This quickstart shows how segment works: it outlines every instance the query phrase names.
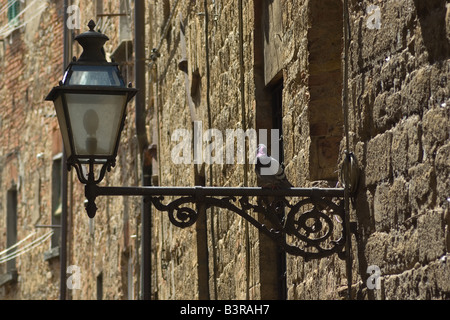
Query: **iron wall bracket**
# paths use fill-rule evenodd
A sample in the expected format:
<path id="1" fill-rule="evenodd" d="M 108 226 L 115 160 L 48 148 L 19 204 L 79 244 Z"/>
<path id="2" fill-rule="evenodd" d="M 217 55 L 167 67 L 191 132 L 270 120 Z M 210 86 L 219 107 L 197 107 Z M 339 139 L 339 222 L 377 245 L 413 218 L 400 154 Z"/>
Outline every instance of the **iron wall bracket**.
<path id="1" fill-rule="evenodd" d="M 246 220 L 264 234 L 274 241 L 286 252 L 295 256 L 303 256 L 305 260 L 318 259 L 337 253 L 341 260 L 345 258 L 345 247 L 348 230 L 346 219 L 344 201 L 344 188 L 295 188 L 275 190 L 255 187 L 101 187 L 94 183 L 89 183 L 84 187 L 87 200 L 86 209 L 89 217 L 93 218 L 97 212 L 96 198 L 100 196 L 143 196 L 159 211 L 167 213 L 172 224 L 180 228 L 186 228 L 191 226 L 196 222 L 199 215 L 198 207 L 201 203 L 205 208 L 218 207 L 234 212 Z"/>

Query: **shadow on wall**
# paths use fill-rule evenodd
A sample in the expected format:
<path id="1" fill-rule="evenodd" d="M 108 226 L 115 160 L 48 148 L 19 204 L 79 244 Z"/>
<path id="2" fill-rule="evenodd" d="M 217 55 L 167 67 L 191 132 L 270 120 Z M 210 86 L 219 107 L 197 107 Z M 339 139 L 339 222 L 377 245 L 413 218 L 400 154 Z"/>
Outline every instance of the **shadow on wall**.
<path id="1" fill-rule="evenodd" d="M 447 10 L 446 1 L 438 0 L 414 0 L 416 8 L 418 21 L 419 21 L 422 33 L 424 44 L 429 54 L 428 60 L 431 64 L 438 61 L 448 59 L 450 55 L 450 49 L 449 38 L 447 38 L 446 25 L 446 18 Z"/>

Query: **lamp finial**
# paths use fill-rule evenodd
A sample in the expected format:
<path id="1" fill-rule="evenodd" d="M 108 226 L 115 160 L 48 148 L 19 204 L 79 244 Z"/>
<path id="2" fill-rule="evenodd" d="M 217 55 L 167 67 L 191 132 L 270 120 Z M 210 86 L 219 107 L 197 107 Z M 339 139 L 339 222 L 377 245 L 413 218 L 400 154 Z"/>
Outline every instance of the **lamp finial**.
<path id="1" fill-rule="evenodd" d="M 95 22 L 91 19 L 88 24 L 88 26 L 90 30 L 90 31 L 94 31 L 94 29 L 96 26 Z"/>

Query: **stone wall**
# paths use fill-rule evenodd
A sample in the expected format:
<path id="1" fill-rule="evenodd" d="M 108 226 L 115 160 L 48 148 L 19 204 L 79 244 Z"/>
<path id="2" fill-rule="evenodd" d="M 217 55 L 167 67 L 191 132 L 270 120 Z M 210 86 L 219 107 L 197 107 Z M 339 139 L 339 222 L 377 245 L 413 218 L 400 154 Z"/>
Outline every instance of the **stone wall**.
<path id="1" fill-rule="evenodd" d="M 155 153 L 152 159 L 152 183 L 161 186 L 257 186 L 252 164 L 246 163 L 225 163 L 225 154 L 214 163 L 195 162 L 195 138 L 203 139 L 202 150 L 206 155 L 213 141 L 202 135 L 209 129 L 217 129 L 222 135 L 225 149 L 227 129 L 283 129 L 283 151 L 281 155 L 290 181 L 296 187 L 335 187 L 347 142 L 357 158 L 360 172 L 358 193 L 350 204 L 352 228 L 352 297 L 360 299 L 448 299 L 450 290 L 448 255 L 450 247 L 449 171 L 450 148 L 449 75 L 450 7 L 443 1 L 389 0 L 383 1 L 349 0 L 350 27 L 348 99 L 349 103 L 348 133 L 345 129 L 342 106 L 343 72 L 343 3 L 334 0 L 264 1 L 219 0 L 211 1 L 156 0 L 146 3 L 147 104 L 146 117 L 148 139 Z M 152 242 L 151 291 L 153 299 L 341 299 L 348 297 L 346 262 L 336 255 L 311 261 L 280 252 L 272 241 L 235 213 L 216 208 L 202 210 L 197 224 L 185 229 L 176 228 L 165 215 L 152 208 Z M 0 196 L 0 252 L 6 248 L 7 190 L 18 190 L 18 242 L 36 231 L 35 237 L 45 234 L 49 229 L 34 228 L 36 224 L 50 225 L 52 208 L 52 166 L 62 147 L 53 105 L 42 100 L 62 76 L 62 1 L 49 1 L 49 5 L 35 23 L 13 32 L 4 39 L 0 59 L 1 105 L 0 112 L 0 185 L 5 192 Z M 74 172 L 69 172 L 68 266 L 78 266 L 80 273 L 80 288 L 68 291 L 68 299 L 96 299 L 101 291 L 103 299 L 139 299 L 142 288 L 141 215 L 142 201 L 140 197 L 99 197 L 97 217 L 90 221 L 84 210 L 84 191 Z M 90 18 L 99 22 L 97 27 L 110 38 L 105 47 L 107 57 L 117 58 L 128 81 L 133 81 L 134 56 L 123 37 L 134 25 L 133 7 L 125 8 L 117 1 L 79 1 L 71 1 L 80 8 L 80 29 L 73 30 L 73 35 L 84 32 Z M 7 299 L 57 299 L 59 294 L 59 256 L 43 259 L 50 248 L 50 241 L 17 258 L 18 281 L 0 286 L 0 297 Z M 130 103 L 115 168 L 106 175 L 103 185 L 140 185 L 142 180 L 142 161 L 136 136 L 134 103 Z M 172 153 L 182 140 L 188 144 L 184 153 Z M 80 56 L 81 48 L 74 42 L 72 55 Z M 123 16 L 109 15 L 125 11 L 131 14 L 127 22 Z M 188 157 L 186 163 L 175 163 L 174 156 Z M 199 128 L 200 136 L 194 138 L 194 128 Z M 152 48 L 158 49 L 159 56 L 152 55 Z M 367 269 L 380 271 L 374 277 Z M 370 281 L 380 279 L 380 288 Z M 0 264 L 0 276 L 7 270 Z"/>
<path id="2" fill-rule="evenodd" d="M 366 19 L 370 16 L 369 1 L 352 3 L 351 9 L 352 33 L 350 68 L 351 79 L 349 84 L 351 143 L 358 157 L 362 171 L 360 186 L 353 213 L 358 225 L 356 249 L 357 257 L 355 266 L 363 283 L 358 282 L 358 297 L 385 299 L 448 299 L 449 270 L 447 262 L 449 229 L 448 219 L 449 205 L 448 200 L 449 160 L 448 155 L 449 133 L 449 38 L 449 7 L 442 1 L 389 1 L 378 4 L 381 15 L 381 28 L 367 28 Z M 381 290 L 362 290 L 368 274 L 366 268 L 372 265 L 379 266 L 381 273 Z"/>
<path id="3" fill-rule="evenodd" d="M 351 208 L 351 217 L 357 228 L 352 241 L 353 257 L 352 296 L 358 298 L 369 299 L 448 298 L 448 268 L 446 263 L 448 248 L 448 143 L 449 135 L 448 82 L 448 7 L 441 1 L 432 1 L 426 4 L 413 1 L 350 1 L 349 106 L 349 145 L 357 157 L 361 171 L 358 194 Z M 282 27 L 280 57 L 282 67 L 281 78 L 283 83 L 282 118 L 286 171 L 294 185 L 334 187 L 338 179 L 338 164 L 342 157 L 345 144 L 344 120 L 342 116 L 342 6 L 335 2 L 298 1 L 282 3 Z M 242 8 L 243 48 L 240 52 L 239 35 L 239 1 L 223 1 L 205 6 L 198 1 L 177 9 L 175 16 L 181 11 L 185 28 L 188 83 L 199 76 L 201 97 L 194 103 L 197 116 L 204 128 L 269 128 L 273 125 L 267 120 L 270 83 L 264 78 L 265 58 L 259 30 L 264 28 L 259 21 L 264 10 L 254 3 L 244 3 Z M 215 210 L 205 215 L 208 236 L 209 298 L 281 298 L 275 265 L 266 263 L 276 256 L 275 249 L 243 221 L 230 214 Z M 162 69 L 158 90 L 161 94 L 160 120 L 161 144 L 161 185 L 180 184 L 173 170 L 182 170 L 192 180 L 183 180 L 184 186 L 196 180 L 193 166 L 172 166 L 163 159 L 169 159 L 170 133 L 177 128 L 192 128 L 188 99 L 184 100 L 183 74 L 165 59 L 179 60 L 183 56 L 177 19 L 168 34 L 170 47 L 162 47 L 161 52 L 166 54 L 157 64 Z M 345 297 L 347 279 L 345 262 L 336 256 L 310 262 L 287 255 L 286 297 L 290 299 L 337 299 Z M 253 171 L 244 167 L 212 164 L 204 169 L 205 184 L 219 186 L 255 185 Z M 370 266 L 377 266 L 381 273 L 381 289 L 367 290 L 368 270 Z M 195 244 L 195 235 L 173 230 L 171 237 Z M 185 283 L 182 271 L 174 272 L 174 287 Z M 184 264 L 178 257 L 165 256 L 172 263 Z M 153 7 L 158 17 L 164 5 L 160 2 Z M 182 249 L 183 258 L 195 252 Z M 169 294 L 162 297 L 171 298 L 177 295 Z M 209 30 L 205 40 L 204 27 Z M 164 24 L 158 21 L 161 30 Z"/>

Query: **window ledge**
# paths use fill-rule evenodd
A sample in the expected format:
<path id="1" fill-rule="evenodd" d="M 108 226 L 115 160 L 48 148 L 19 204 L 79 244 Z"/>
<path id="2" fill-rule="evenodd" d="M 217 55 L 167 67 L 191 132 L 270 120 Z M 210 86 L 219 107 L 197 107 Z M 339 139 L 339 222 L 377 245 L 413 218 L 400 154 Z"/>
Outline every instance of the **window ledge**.
<path id="1" fill-rule="evenodd" d="M 44 261 L 48 261 L 52 260 L 56 258 L 59 258 L 60 254 L 60 247 L 58 246 L 53 248 L 52 248 L 44 253 Z"/>
<path id="2" fill-rule="evenodd" d="M 16 282 L 17 282 L 18 277 L 18 273 L 17 270 L 14 270 L 1 275 L 0 276 L 0 286 L 3 286 L 8 284 L 12 284 Z"/>

